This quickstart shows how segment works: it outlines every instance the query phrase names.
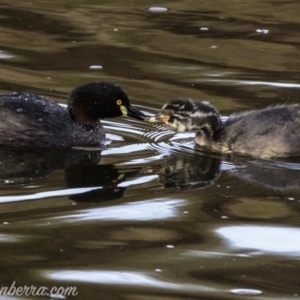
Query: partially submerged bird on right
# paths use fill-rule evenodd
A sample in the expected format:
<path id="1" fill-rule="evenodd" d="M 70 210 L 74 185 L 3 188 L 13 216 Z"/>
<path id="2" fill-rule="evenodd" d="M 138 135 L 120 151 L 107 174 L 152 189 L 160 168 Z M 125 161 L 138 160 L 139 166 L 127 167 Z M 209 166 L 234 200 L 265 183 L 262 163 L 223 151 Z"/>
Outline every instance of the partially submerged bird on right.
<path id="1" fill-rule="evenodd" d="M 209 102 L 197 102 L 189 99 L 187 100 L 173 100 L 163 106 L 161 112 L 157 115 L 152 117 L 148 117 L 148 121 L 152 123 L 163 123 L 169 128 L 179 132 L 196 131 L 195 143 L 208 150 L 224 153 L 238 153 L 262 158 L 289 157 L 293 157 L 300 156 L 300 105 L 280 105 L 268 107 L 260 110 L 252 110 L 240 113 L 230 115 L 227 120 L 223 122 L 219 113 Z"/>

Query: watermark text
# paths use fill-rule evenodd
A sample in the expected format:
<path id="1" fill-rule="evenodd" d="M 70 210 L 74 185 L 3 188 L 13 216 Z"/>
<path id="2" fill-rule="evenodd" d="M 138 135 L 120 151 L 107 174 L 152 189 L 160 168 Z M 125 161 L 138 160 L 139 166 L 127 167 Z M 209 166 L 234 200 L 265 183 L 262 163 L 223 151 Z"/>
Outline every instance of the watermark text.
<path id="1" fill-rule="evenodd" d="M 20 286 L 16 286 L 16 281 L 15 281 L 10 285 L 12 286 L 6 286 L 0 287 L 0 295 L 15 296 L 51 296 L 55 295 L 70 296 L 77 296 L 78 292 L 77 287 L 73 286 L 58 286 L 60 287 L 54 286 L 50 288 L 45 286 L 26 285 Z"/>

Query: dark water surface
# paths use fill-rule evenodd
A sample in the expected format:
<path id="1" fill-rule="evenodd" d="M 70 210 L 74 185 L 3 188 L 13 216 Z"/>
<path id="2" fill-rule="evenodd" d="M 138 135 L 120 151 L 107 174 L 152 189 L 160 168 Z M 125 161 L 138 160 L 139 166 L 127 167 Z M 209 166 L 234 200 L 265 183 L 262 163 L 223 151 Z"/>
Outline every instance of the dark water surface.
<path id="1" fill-rule="evenodd" d="M 104 121 L 108 135 L 106 149 L 101 152 L 82 149 L 64 150 L 32 150 L 0 148 L 0 243 L 0 287 L 23 286 L 47 287 L 48 296 L 2 293 L 0 299 L 132 299 L 136 300 L 223 299 L 300 299 L 300 160 L 270 161 L 234 156 L 223 157 L 203 152 L 194 146 L 192 134 L 177 134 L 162 127 L 124 118 Z M 211 101 L 225 116 L 232 112 L 280 103 L 299 103 L 300 73 L 300 5 L 299 1 L 106 1 L 17 1 L 0 1 L 0 85 L 2 91 L 30 91 L 46 95 L 61 103 L 66 103 L 69 91 L 80 84 L 100 80 L 108 80 L 124 86 L 134 104 L 147 113 L 154 113 L 167 101 L 173 98 L 192 98 Z M 76 287 L 77 295 L 54 295 L 53 287 Z"/>

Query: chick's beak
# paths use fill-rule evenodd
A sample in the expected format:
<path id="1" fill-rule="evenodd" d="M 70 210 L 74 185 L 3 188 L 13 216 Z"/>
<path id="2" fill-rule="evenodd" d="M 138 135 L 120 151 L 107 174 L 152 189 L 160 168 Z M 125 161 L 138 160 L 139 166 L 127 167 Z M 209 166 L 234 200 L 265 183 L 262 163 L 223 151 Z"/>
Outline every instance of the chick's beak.
<path id="1" fill-rule="evenodd" d="M 147 116 L 147 121 L 151 123 L 167 123 L 170 117 L 169 115 L 159 114 L 154 116 L 148 117 Z"/>
<path id="2" fill-rule="evenodd" d="M 126 106 L 121 106 L 120 108 L 123 115 L 127 115 L 128 116 L 139 120 L 143 120 L 147 119 L 146 115 L 145 115 L 140 111 L 134 107 L 130 105 L 131 106 L 124 107 Z"/>

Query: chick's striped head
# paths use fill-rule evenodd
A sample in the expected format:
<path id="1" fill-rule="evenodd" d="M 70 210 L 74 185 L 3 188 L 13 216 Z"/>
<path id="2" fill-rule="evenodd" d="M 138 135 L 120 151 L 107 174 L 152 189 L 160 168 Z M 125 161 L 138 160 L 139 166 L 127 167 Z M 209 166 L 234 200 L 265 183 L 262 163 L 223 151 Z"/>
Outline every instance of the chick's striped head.
<path id="1" fill-rule="evenodd" d="M 190 99 L 186 100 L 173 100 L 164 105 L 158 115 L 149 118 L 148 121 L 154 123 L 164 123 L 168 127 L 178 132 L 183 132 L 199 130 L 204 126 L 210 126 L 210 122 L 217 117 L 218 120 L 219 114 L 215 108 L 207 102 L 196 102 Z"/>

